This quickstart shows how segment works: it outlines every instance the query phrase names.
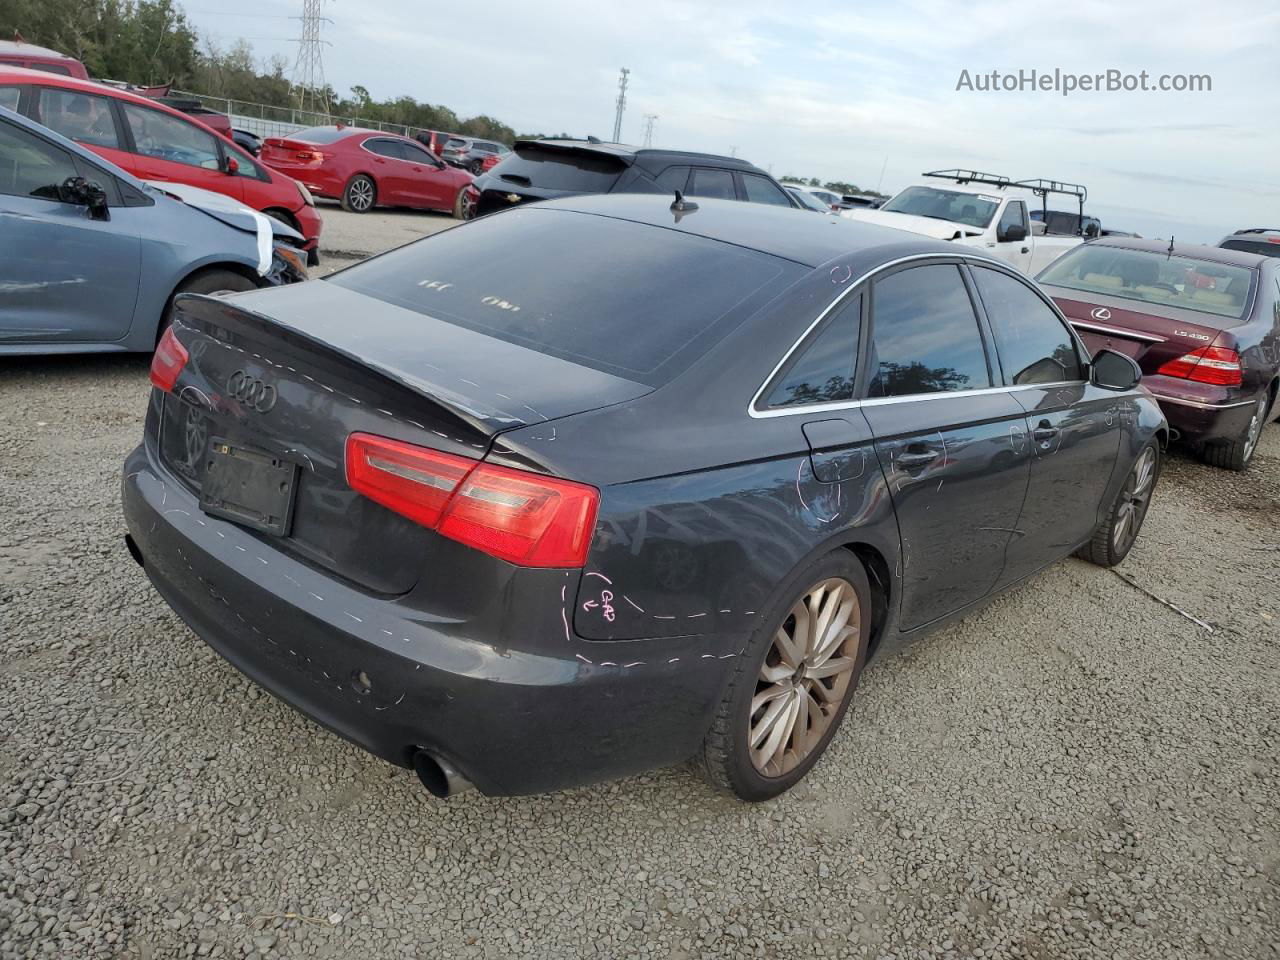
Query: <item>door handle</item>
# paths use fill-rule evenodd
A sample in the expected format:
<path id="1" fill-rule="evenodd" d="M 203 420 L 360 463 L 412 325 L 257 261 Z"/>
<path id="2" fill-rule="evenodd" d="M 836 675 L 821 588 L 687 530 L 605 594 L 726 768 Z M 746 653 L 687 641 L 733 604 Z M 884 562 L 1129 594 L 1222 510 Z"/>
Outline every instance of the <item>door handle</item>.
<path id="1" fill-rule="evenodd" d="M 938 451 L 929 450 L 918 452 L 903 452 L 896 457 L 896 461 L 905 469 L 911 469 L 925 466 L 937 459 L 939 455 Z"/>
<path id="2" fill-rule="evenodd" d="M 1033 438 L 1038 442 L 1046 442 L 1051 440 L 1058 435 L 1059 429 L 1053 426 L 1047 421 L 1042 421 L 1033 431 Z"/>
<path id="3" fill-rule="evenodd" d="M 1021 249 L 1021 253 L 1024 254 L 1030 253 L 1030 248 L 1024 245 Z"/>

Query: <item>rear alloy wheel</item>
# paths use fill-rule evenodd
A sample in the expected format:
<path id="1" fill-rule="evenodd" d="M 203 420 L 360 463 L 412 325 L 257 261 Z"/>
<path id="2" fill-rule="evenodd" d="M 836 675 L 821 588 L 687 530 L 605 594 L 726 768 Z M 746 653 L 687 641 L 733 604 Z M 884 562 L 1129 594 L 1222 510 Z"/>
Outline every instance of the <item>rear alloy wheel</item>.
<path id="1" fill-rule="evenodd" d="M 455 201 L 453 212 L 453 218 L 460 220 L 468 220 L 473 219 L 475 215 L 474 204 L 468 195 L 468 190 L 465 186 L 459 191 Z"/>
<path id="2" fill-rule="evenodd" d="M 1256 450 L 1263 428 L 1267 421 L 1271 398 L 1269 390 L 1264 389 L 1256 399 L 1251 419 L 1243 435 L 1235 440 L 1206 442 L 1201 449 L 1201 457 L 1207 463 L 1214 466 L 1235 471 L 1243 471 L 1251 461 Z"/>
<path id="3" fill-rule="evenodd" d="M 479 176 L 483 170 L 483 162 L 478 160 L 471 163 L 469 169 L 473 176 Z"/>
<path id="4" fill-rule="evenodd" d="M 801 779 L 824 752 L 848 708 L 863 667 L 870 630 L 870 590 L 863 566 L 853 554 L 841 549 L 820 560 L 796 580 L 804 586 L 787 591 L 784 602 L 752 637 L 722 700 L 700 755 L 702 771 L 712 785 L 747 801 L 767 800 L 785 791 Z"/>
<path id="5" fill-rule="evenodd" d="M 1104 523 L 1099 526 L 1090 542 L 1078 551 L 1077 556 L 1104 567 L 1116 566 L 1125 558 L 1135 542 L 1148 510 L 1159 476 L 1161 465 L 1161 454 L 1157 441 L 1151 440 L 1143 448 L 1136 459 Z"/>
<path id="6" fill-rule="evenodd" d="M 368 176 L 361 174 L 353 177 L 348 183 L 342 195 L 341 202 L 343 209 L 356 213 L 365 213 L 373 209 L 376 203 L 377 190 L 374 181 Z"/>

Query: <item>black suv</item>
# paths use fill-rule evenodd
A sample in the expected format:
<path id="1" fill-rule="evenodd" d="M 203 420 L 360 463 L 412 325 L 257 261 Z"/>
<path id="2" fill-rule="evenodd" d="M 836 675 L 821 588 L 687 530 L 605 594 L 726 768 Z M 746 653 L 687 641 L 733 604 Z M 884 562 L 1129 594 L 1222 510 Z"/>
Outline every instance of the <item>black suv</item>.
<path id="1" fill-rule="evenodd" d="M 440 156 L 445 162 L 468 171 L 475 175 L 482 173 L 483 162 L 488 156 L 497 155 L 501 157 L 510 153 L 509 149 L 503 145 L 495 142 L 471 138 L 453 137 L 446 142 Z"/>
<path id="2" fill-rule="evenodd" d="M 1253 253 L 1271 257 L 1280 257 L 1280 228 L 1248 228 L 1239 230 L 1219 242 L 1218 247 Z"/>
<path id="3" fill-rule="evenodd" d="M 678 190 L 688 196 L 749 201 L 796 208 L 800 206 L 768 173 L 741 159 L 698 153 L 640 148 L 591 139 L 585 140 L 521 140 L 515 142 L 514 151 L 498 167 L 480 176 L 468 190 L 472 215 L 481 215 L 526 202 L 580 194 L 627 193 L 673 193 Z"/>

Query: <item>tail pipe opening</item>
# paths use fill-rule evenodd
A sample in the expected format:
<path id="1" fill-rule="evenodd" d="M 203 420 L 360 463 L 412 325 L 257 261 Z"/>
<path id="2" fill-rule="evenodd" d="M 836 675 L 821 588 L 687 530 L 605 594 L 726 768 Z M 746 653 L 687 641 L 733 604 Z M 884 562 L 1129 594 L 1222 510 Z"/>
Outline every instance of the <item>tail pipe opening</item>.
<path id="1" fill-rule="evenodd" d="M 415 752 L 412 759 L 412 766 L 424 787 L 434 796 L 445 799 L 473 789 L 473 785 L 445 760 L 425 750 L 420 749 Z"/>

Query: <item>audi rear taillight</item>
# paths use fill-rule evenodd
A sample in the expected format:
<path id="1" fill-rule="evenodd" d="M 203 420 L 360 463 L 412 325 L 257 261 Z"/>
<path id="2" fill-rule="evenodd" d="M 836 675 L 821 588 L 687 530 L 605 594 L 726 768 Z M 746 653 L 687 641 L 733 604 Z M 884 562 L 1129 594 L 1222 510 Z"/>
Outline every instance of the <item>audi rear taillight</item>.
<path id="1" fill-rule="evenodd" d="M 1208 346 L 1193 351 L 1166 363 L 1158 369 L 1157 374 L 1222 386 L 1239 386 L 1242 382 L 1242 370 L 1238 353 L 1230 348 Z"/>
<path id="2" fill-rule="evenodd" d="M 170 393 L 189 358 L 188 352 L 177 339 L 171 325 L 165 331 L 158 344 L 154 353 L 150 370 L 150 380 L 157 388 Z"/>
<path id="3" fill-rule="evenodd" d="M 580 567 L 585 563 L 598 507 L 599 492 L 590 486 L 520 470 L 506 468 L 373 435 L 358 433 L 349 435 L 346 448 L 346 473 L 349 486 L 376 502 L 440 534 L 517 565 L 535 567 Z"/>

